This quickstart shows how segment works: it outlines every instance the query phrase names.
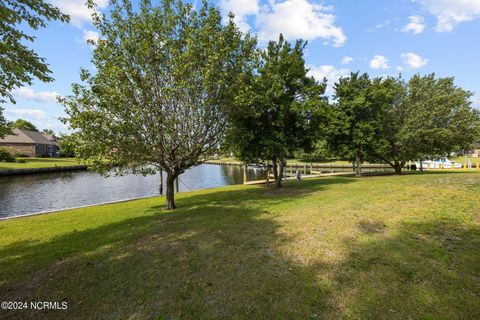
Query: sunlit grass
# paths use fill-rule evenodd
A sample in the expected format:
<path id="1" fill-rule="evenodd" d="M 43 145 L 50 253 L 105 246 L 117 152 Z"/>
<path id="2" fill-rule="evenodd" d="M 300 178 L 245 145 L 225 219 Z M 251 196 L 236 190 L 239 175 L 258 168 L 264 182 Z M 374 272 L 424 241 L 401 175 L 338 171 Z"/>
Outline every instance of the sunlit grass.
<path id="1" fill-rule="evenodd" d="M 470 159 L 471 162 L 475 164 L 478 163 L 480 163 L 480 158 L 476 157 L 477 158 L 472 157 L 468 157 L 466 158 L 465 156 L 462 156 L 458 157 L 452 158 L 449 160 L 454 161 L 457 163 L 461 163 L 466 164 L 468 163 L 468 159 Z"/>
<path id="2" fill-rule="evenodd" d="M 16 158 L 19 160 L 25 161 L 24 163 L 16 162 L 14 163 L 0 162 L 0 170 L 7 169 L 11 169 L 34 168 L 43 168 L 61 166 L 69 166 L 80 165 L 77 159 L 71 158 L 30 158 L 24 157 L 26 158 Z"/>

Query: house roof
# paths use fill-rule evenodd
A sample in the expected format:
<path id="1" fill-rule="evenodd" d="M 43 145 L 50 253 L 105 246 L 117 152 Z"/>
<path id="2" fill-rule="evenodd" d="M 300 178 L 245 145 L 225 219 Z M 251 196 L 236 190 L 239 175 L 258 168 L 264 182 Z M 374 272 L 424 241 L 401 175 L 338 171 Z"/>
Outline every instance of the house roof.
<path id="1" fill-rule="evenodd" d="M 58 143 L 52 135 L 44 134 L 40 132 L 31 131 L 23 129 L 17 129 L 17 128 L 13 130 L 13 134 L 5 136 L 3 139 L 0 139 L 0 143 L 12 143 L 35 144 L 39 144 L 54 145 L 58 146 Z"/>

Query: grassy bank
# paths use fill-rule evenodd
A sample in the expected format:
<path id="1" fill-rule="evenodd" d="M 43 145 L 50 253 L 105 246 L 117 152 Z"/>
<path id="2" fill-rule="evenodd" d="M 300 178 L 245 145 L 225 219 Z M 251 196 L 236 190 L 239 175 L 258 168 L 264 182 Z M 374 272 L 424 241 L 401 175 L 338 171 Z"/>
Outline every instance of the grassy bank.
<path id="1" fill-rule="evenodd" d="M 2 301 L 68 301 L 68 309 L 53 311 L 0 311 L 0 318 L 85 319 L 428 319 L 480 319 L 480 174 L 459 171 L 363 178 L 335 177 L 290 182 L 279 192 L 264 186 L 237 186 L 180 194 L 176 212 L 163 212 L 164 198 L 153 198 L 0 222 L 0 297 Z"/>
<path id="2" fill-rule="evenodd" d="M 452 158 L 451 161 L 455 161 L 457 163 L 464 163 L 464 164 L 468 163 L 468 159 L 467 157 L 467 161 L 464 156 L 459 156 L 461 157 Z M 480 163 L 480 158 L 478 158 L 470 157 L 471 162 L 475 164 L 478 163 Z"/>
<path id="3" fill-rule="evenodd" d="M 76 159 L 72 158 L 17 158 L 17 160 L 24 160 L 24 163 L 17 162 L 13 163 L 0 162 L 0 170 L 9 169 L 18 169 L 43 168 L 61 166 L 68 166 L 81 165 Z"/>

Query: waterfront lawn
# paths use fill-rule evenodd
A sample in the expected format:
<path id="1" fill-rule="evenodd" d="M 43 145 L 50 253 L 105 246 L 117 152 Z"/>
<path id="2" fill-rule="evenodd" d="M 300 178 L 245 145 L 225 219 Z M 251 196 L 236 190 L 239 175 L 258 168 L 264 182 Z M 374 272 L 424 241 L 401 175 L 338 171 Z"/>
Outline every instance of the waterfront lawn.
<path id="1" fill-rule="evenodd" d="M 464 156 L 459 156 L 461 157 L 458 157 L 450 159 L 451 161 L 455 161 L 457 163 L 461 163 L 465 164 L 469 162 L 468 161 L 467 159 L 466 161 Z M 480 158 L 478 158 L 470 157 L 471 162 L 475 164 L 478 163 L 480 163 Z"/>
<path id="2" fill-rule="evenodd" d="M 30 158 L 27 157 L 23 158 L 17 158 L 17 160 L 23 160 L 26 162 L 22 163 L 16 162 L 14 163 L 0 162 L 0 170 L 8 169 L 41 168 L 63 166 L 71 166 L 80 165 L 77 159 L 73 158 Z"/>
<path id="3" fill-rule="evenodd" d="M 0 318 L 31 319 L 309 319 L 480 319 L 480 173 L 456 171 L 360 178 L 336 177 L 288 182 L 286 187 L 278 191 L 266 186 L 236 186 L 179 194 L 177 198 L 178 209 L 173 212 L 163 211 L 164 199 L 159 197 L 0 222 L 0 301 L 67 301 L 68 310 L 35 311 L 0 311 Z"/>

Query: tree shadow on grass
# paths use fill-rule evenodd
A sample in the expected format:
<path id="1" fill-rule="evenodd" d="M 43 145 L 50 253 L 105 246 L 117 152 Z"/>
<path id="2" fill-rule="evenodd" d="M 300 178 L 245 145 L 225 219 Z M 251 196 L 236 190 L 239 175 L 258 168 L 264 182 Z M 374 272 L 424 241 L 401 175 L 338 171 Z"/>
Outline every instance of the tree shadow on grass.
<path id="1" fill-rule="evenodd" d="M 327 319 L 337 318 L 358 319 L 480 319 L 480 228 L 455 220 L 441 219 L 432 221 L 401 223 L 393 234 L 380 230 L 373 235 L 369 229 L 365 230 L 365 226 L 359 226 L 365 236 L 345 240 L 350 254 L 340 263 L 333 267 L 335 276 L 328 299 L 330 307 L 321 317 Z M 322 267 L 310 271 L 316 274 Z M 376 226 L 384 224 L 380 221 L 373 224 Z"/>
<path id="2" fill-rule="evenodd" d="M 280 225 L 274 219 L 276 206 L 293 201 L 300 201 L 308 194 L 323 190 L 327 185 L 352 183 L 354 179 L 340 177 L 327 179 L 288 183 L 286 188 L 275 190 L 270 187 L 210 191 L 206 194 L 184 194 L 178 198 L 179 208 L 173 212 L 166 212 L 161 209 L 163 201 L 146 209 L 145 215 L 90 229 L 70 232 L 43 242 L 21 241 L 1 249 L 3 279 L 0 286 L 0 298 L 9 301 L 68 301 L 69 309 L 60 311 L 7 311 L 5 318 L 29 318 L 33 317 L 81 319 L 100 318 L 180 318 L 193 319 L 216 318 L 268 318 L 277 313 L 291 319 L 309 312 L 310 303 L 318 303 L 316 284 L 304 280 L 306 275 L 276 249 L 292 240 L 288 236 L 279 232 Z"/>
<path id="3" fill-rule="evenodd" d="M 424 172 L 418 171 L 411 171 L 405 172 L 406 174 L 415 175 L 438 175 L 457 174 L 465 174 L 480 173 L 480 170 L 471 169 L 470 171 L 459 169 L 455 170 L 451 170 L 443 171 L 439 170 L 431 171 L 422 171 Z"/>

